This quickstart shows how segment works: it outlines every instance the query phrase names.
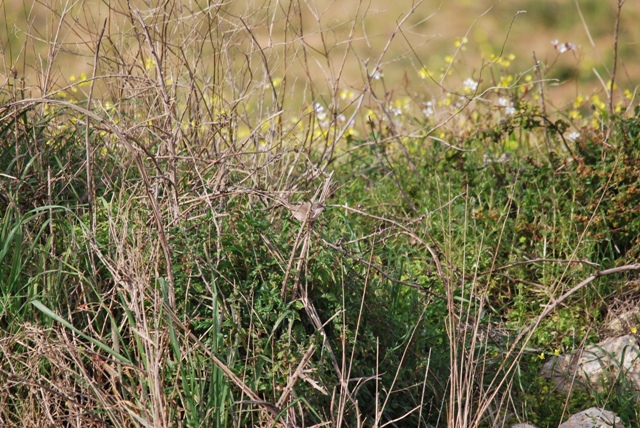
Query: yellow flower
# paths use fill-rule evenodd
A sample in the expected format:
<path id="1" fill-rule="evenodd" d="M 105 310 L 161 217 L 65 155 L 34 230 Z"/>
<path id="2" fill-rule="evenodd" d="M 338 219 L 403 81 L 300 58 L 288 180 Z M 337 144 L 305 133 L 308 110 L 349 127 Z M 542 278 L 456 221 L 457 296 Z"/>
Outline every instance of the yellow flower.
<path id="1" fill-rule="evenodd" d="M 353 137 L 357 137 L 359 136 L 359 132 L 355 129 L 350 127 L 350 129 L 349 127 L 345 133 L 346 136 Z"/>
<path id="2" fill-rule="evenodd" d="M 509 55 L 499 57 L 494 54 L 490 54 L 490 61 L 496 63 L 501 66 L 507 68 L 516 57 L 513 53 L 507 54 Z"/>
<path id="3" fill-rule="evenodd" d="M 90 84 L 90 82 L 86 79 L 88 79 L 86 74 L 85 73 L 81 73 L 79 77 L 80 82 L 79 85 L 80 86 L 86 86 Z"/>
<path id="4" fill-rule="evenodd" d="M 584 99 L 582 96 L 578 95 L 574 101 L 573 103 L 573 107 L 577 109 L 579 107 L 583 104 L 585 100 Z"/>
<path id="5" fill-rule="evenodd" d="M 598 95 L 594 95 L 591 97 L 591 101 L 594 106 L 598 109 L 602 109 L 601 110 L 605 109 L 606 106 L 604 102 L 600 100 L 599 96 Z"/>
<path id="6" fill-rule="evenodd" d="M 399 107 L 401 108 L 409 106 L 411 102 L 411 99 L 412 98 L 404 96 L 406 97 L 401 97 L 397 99 L 393 102 L 393 106 L 395 107 Z"/>
<path id="7" fill-rule="evenodd" d="M 500 80 L 500 82 L 498 86 L 506 88 L 510 86 L 513 80 L 513 76 L 509 75 L 505 76 L 503 76 Z"/>
<path id="8" fill-rule="evenodd" d="M 354 92 L 350 90 L 344 89 L 342 89 L 339 94 L 340 98 L 343 100 L 353 100 L 355 96 Z"/>
<path id="9" fill-rule="evenodd" d="M 467 43 L 468 43 L 468 41 L 467 37 L 463 37 L 461 38 L 457 38 L 454 43 L 455 48 L 456 47 L 459 47 Z"/>
<path id="10" fill-rule="evenodd" d="M 545 357 L 545 353 L 543 352 L 539 354 L 538 357 L 539 359 L 543 360 Z"/>
<path id="11" fill-rule="evenodd" d="M 614 111 L 616 112 L 614 113 L 619 113 L 623 110 L 623 106 L 622 103 L 618 102 L 619 103 L 616 103 Z"/>
<path id="12" fill-rule="evenodd" d="M 624 94 L 625 98 L 629 100 L 631 100 L 633 98 L 633 94 L 632 93 L 629 89 L 625 89 Z"/>
<path id="13" fill-rule="evenodd" d="M 580 111 L 576 110 L 571 110 L 569 113 L 570 118 L 574 119 L 578 119 L 582 118 Z"/>
<path id="14" fill-rule="evenodd" d="M 631 328 L 631 332 L 632 334 L 636 334 L 637 333 L 637 329 L 635 326 Z"/>

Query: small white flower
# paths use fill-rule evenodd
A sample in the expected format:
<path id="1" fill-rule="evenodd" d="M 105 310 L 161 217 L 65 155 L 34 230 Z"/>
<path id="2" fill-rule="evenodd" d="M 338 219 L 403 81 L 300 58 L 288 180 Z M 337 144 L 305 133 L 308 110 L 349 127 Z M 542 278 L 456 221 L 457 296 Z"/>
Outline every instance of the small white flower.
<path id="1" fill-rule="evenodd" d="M 376 69 L 373 73 L 371 77 L 375 80 L 380 80 L 384 75 L 382 71 L 378 69 Z"/>
<path id="2" fill-rule="evenodd" d="M 504 97 L 499 97 L 497 101 L 498 106 L 505 109 L 504 110 L 504 111 L 506 115 L 512 115 L 516 113 L 516 110 L 513 104 L 508 98 Z"/>
<path id="3" fill-rule="evenodd" d="M 580 137 L 580 133 L 577 131 L 573 131 L 567 135 L 567 139 L 572 140 L 570 141 L 575 141 Z"/>
<path id="4" fill-rule="evenodd" d="M 321 121 L 325 119 L 326 117 L 326 113 L 324 108 L 320 103 L 316 102 L 314 105 L 314 110 L 317 118 Z"/>
<path id="5" fill-rule="evenodd" d="M 429 117 L 433 115 L 434 115 L 435 112 L 433 108 L 433 103 L 432 101 L 428 101 L 423 104 L 422 113 L 423 113 L 425 117 Z"/>
<path id="6" fill-rule="evenodd" d="M 557 49 L 558 53 L 562 54 L 569 51 L 575 51 L 577 47 L 576 46 L 576 45 L 570 42 L 561 43 L 556 39 L 551 42 L 551 44 Z"/>
<path id="7" fill-rule="evenodd" d="M 476 91 L 476 90 L 478 87 L 478 82 L 470 78 L 466 78 L 463 83 L 465 87 L 472 91 Z"/>

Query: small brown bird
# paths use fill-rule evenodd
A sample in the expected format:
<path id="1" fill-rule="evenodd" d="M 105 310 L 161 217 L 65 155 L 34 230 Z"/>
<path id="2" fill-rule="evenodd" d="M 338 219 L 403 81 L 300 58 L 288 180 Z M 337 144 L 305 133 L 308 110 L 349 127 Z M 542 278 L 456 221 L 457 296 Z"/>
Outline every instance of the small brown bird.
<path id="1" fill-rule="evenodd" d="M 297 220 L 301 222 L 313 222 L 319 218 L 325 208 L 325 204 L 322 202 L 305 202 L 301 203 L 297 203 L 293 204 L 287 203 L 286 206 L 291 212 L 292 216 Z"/>

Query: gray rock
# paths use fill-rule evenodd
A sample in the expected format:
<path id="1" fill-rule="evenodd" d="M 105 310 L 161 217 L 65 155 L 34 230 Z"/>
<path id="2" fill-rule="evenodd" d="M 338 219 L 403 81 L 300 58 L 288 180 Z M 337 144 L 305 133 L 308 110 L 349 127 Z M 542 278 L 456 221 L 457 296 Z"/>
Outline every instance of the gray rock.
<path id="1" fill-rule="evenodd" d="M 632 383 L 635 389 L 640 391 L 640 348 L 637 340 L 634 336 L 628 335 L 620 337 L 610 338 L 592 346 L 587 346 L 584 350 L 561 356 L 555 356 L 545 363 L 540 373 L 544 377 L 552 379 L 560 391 L 567 392 L 574 386 L 583 386 L 602 391 L 603 381 L 615 379 L 622 369 L 627 377 Z"/>
<path id="2" fill-rule="evenodd" d="M 617 316 L 606 323 L 604 327 L 606 331 L 612 335 L 622 335 L 630 332 L 635 328 L 640 326 L 640 308 L 636 308 L 617 315 Z"/>
<path id="3" fill-rule="evenodd" d="M 620 420 L 613 412 L 593 407 L 574 415 L 565 422 L 561 424 L 558 428 L 624 428 L 624 426 L 620 421 Z"/>

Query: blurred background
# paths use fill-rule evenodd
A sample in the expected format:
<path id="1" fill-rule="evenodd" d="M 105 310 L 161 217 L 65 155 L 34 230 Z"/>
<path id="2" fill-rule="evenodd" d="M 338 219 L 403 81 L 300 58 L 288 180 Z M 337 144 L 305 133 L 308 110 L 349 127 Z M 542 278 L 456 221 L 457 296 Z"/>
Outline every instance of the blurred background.
<path id="1" fill-rule="evenodd" d="M 237 39 L 239 67 L 243 67 L 243 55 L 259 46 L 266 55 L 282 55 L 284 61 L 272 72 L 277 80 L 285 77 L 298 89 L 306 87 L 311 79 L 316 86 L 322 80 L 327 86 L 358 87 L 379 68 L 387 90 L 398 90 L 410 84 L 413 91 L 422 84 L 434 94 L 451 89 L 468 77 L 484 83 L 492 77 L 486 65 L 497 58 L 508 61 L 512 70 L 524 73 L 534 65 L 534 54 L 550 69 L 546 79 L 558 79 L 549 100 L 557 103 L 570 102 L 581 90 L 586 96 L 602 90 L 604 82 L 609 81 L 613 60 L 614 30 L 618 0 L 514 0 L 497 1 L 475 0 L 426 1 L 421 2 L 374 0 L 364 2 L 315 0 L 291 2 L 236 1 L 217 4 L 209 2 L 184 2 L 184 6 L 197 13 L 217 13 L 228 26 L 223 31 L 234 32 L 240 24 L 251 29 L 251 37 L 246 34 Z M 12 73 L 24 78 L 28 86 L 42 86 L 36 71 L 50 68 L 53 87 L 69 85 L 71 76 L 91 75 L 95 42 L 106 19 L 105 37 L 128 30 L 121 11 L 126 9 L 126 2 L 81 1 L 72 4 L 58 1 L 1 0 L 0 5 L 0 73 L 4 81 Z M 617 82 L 626 87 L 637 87 L 640 74 L 640 57 L 637 53 L 640 36 L 640 2 L 628 1 L 623 3 L 619 29 Z M 300 62 L 285 60 L 281 49 L 301 41 L 309 48 L 303 55 L 293 54 Z M 141 2 L 130 3 L 154 15 L 163 12 Z M 202 45 L 203 55 L 212 55 L 206 43 Z M 57 58 L 50 62 L 53 52 Z"/>

